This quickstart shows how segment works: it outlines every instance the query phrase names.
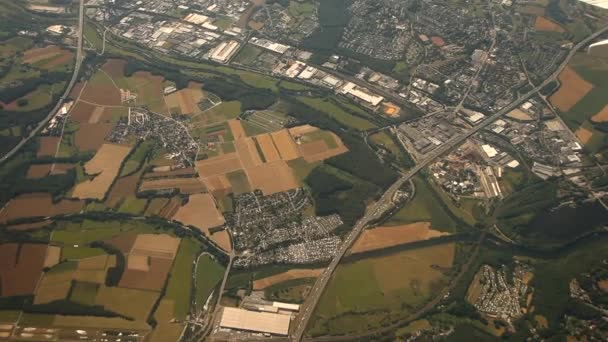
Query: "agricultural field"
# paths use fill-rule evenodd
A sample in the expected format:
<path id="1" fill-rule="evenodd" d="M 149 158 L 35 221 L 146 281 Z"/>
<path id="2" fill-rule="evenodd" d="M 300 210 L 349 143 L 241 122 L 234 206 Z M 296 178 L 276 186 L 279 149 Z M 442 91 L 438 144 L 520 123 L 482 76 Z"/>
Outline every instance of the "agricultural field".
<path id="1" fill-rule="evenodd" d="M 270 194 L 296 188 L 301 185 L 288 162 L 302 157 L 306 163 L 311 164 L 330 158 L 348 151 L 338 136 L 330 132 L 324 131 L 310 125 L 306 125 L 253 136 L 248 136 L 241 120 L 231 120 L 227 122 L 234 138 L 235 152 L 226 153 L 221 155 L 197 161 L 196 168 L 200 176 L 211 192 L 226 192 L 230 189 L 237 193 L 252 189 L 260 189 L 266 194 Z"/>
<path id="2" fill-rule="evenodd" d="M 190 309 L 190 291 L 183 288 L 192 285 L 192 262 L 198 252 L 207 248 L 196 240 L 189 238 L 183 240 L 174 236 L 170 229 L 159 235 L 158 228 L 143 221 L 137 222 L 101 221 L 85 220 L 81 222 L 73 221 L 62 221 L 54 225 L 50 246 L 44 243 L 0 244 L 0 252 L 3 265 L 0 269 L 1 289 L 0 324 L 10 323 L 28 327 L 52 329 L 52 337 L 57 340 L 67 340 L 76 328 L 93 335 L 99 330 L 127 331 L 164 336 L 182 331 L 184 325 L 176 323 L 166 325 L 172 318 L 182 318 Z M 223 275 L 224 267 L 209 255 L 201 257 L 197 274 L 197 296 L 206 299 Z M 155 327 L 149 325 L 147 320 L 150 315 L 166 318 Z M 45 313 L 29 313 L 43 308 Z M 37 231 L 33 230 L 26 234 L 37 235 Z M 14 334 L 19 334 L 22 328 L 16 328 Z M 31 297 L 31 304 L 23 300 Z M 11 310 L 7 310 L 6 303 L 10 303 Z M 161 304 L 158 308 L 155 303 L 160 300 Z"/>
<path id="3" fill-rule="evenodd" d="M 355 333 L 406 317 L 411 312 L 433 298 L 447 284 L 448 278 L 447 273 L 451 268 L 454 260 L 455 250 L 454 242 L 361 259 L 340 265 L 334 274 L 317 307 L 307 334 L 317 336 L 330 333 L 335 334 Z"/>
<path id="4" fill-rule="evenodd" d="M 414 242 L 426 240 L 447 235 L 449 235 L 430 228 L 430 222 L 419 222 L 415 223 L 397 226 L 388 226 L 376 227 L 364 230 L 351 249 L 351 253 L 355 254 L 358 253 L 367 252 Z"/>
<path id="5" fill-rule="evenodd" d="M 585 146 L 587 150 L 602 160 L 606 158 L 607 147 L 606 143 L 605 122 L 606 112 L 605 95 L 608 90 L 608 83 L 606 79 L 608 72 L 608 63 L 603 59 L 591 56 L 585 53 L 578 53 L 571 60 L 568 67 L 560 76 L 560 87 L 550 98 L 551 103 L 558 108 L 560 114 L 568 126 Z"/>

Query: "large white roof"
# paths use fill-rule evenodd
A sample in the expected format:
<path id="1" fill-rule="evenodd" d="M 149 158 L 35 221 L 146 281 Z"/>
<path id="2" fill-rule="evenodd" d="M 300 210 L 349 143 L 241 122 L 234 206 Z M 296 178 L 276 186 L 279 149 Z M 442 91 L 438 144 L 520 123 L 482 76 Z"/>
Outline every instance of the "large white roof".
<path id="1" fill-rule="evenodd" d="M 268 333 L 279 335 L 288 335 L 290 320 L 290 315 L 272 313 L 268 312 L 259 312 L 246 310 L 237 308 L 225 307 L 222 316 L 220 323 L 220 327 L 227 328 L 259 332 Z"/>

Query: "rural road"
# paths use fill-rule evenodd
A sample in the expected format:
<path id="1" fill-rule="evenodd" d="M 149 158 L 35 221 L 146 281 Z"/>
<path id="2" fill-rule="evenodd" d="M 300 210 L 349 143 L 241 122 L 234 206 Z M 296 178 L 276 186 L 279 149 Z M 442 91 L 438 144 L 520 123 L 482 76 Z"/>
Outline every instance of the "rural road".
<path id="1" fill-rule="evenodd" d="M 365 214 L 355 225 L 342 244 L 341 248 L 326 269 L 317 280 L 310 292 L 308 298 L 302 307 L 301 313 L 294 322 L 297 326 L 292 334 L 292 341 L 301 341 L 314 310 L 331 277 L 344 255 L 369 222 L 379 217 L 383 213 L 379 210 L 390 202 L 393 195 L 403 184 L 436 159 L 459 145 L 467 139 L 499 118 L 516 108 L 544 87 L 557 78 L 560 73 L 579 49 L 595 38 L 608 31 L 608 25 L 592 34 L 574 46 L 561 64 L 545 81 L 494 114 L 488 117 L 478 125 L 469 129 L 465 132 L 452 138 L 432 152 L 426 158 L 421 160 L 415 167 L 409 170 L 391 186 L 385 192 L 379 200 L 369 207 Z"/>
<path id="2" fill-rule="evenodd" d="M 82 62 L 83 58 L 83 43 L 84 21 L 84 0 L 79 0 L 79 13 L 78 36 L 76 54 L 76 60 L 72 77 L 63 94 L 57 103 L 43 120 L 37 124 L 37 126 L 13 148 L 3 156 L 0 159 L 0 164 L 2 164 L 14 155 L 32 138 L 37 135 L 42 128 L 50 121 L 61 107 L 71 91 L 77 80 Z"/>

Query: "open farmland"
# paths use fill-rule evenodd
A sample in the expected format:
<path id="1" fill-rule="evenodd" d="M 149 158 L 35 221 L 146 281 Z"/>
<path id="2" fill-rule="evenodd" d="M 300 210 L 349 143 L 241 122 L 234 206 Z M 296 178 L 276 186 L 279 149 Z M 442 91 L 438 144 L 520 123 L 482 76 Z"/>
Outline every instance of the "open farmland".
<path id="1" fill-rule="evenodd" d="M 0 223 L 4 223 L 16 219 L 28 217 L 43 217 L 75 213 L 79 212 L 84 207 L 84 202 L 76 200 L 64 200 L 54 203 L 51 194 L 47 193 L 31 193 L 17 196 L 8 202 L 0 212 Z"/>
<path id="2" fill-rule="evenodd" d="M 267 277 L 259 279 L 255 279 L 253 282 L 253 290 L 262 290 L 270 286 L 281 283 L 287 281 L 296 279 L 309 278 L 316 278 L 323 272 L 324 268 L 318 268 L 316 269 L 293 269 L 277 274 Z"/>
<path id="3" fill-rule="evenodd" d="M 55 156 L 56 150 L 60 140 L 60 138 L 56 137 L 44 136 L 39 138 L 39 149 L 37 153 L 37 157 Z"/>
<path id="4" fill-rule="evenodd" d="M 234 137 L 242 137 L 235 140 L 236 152 L 228 153 L 202 160 L 196 162 L 196 169 L 210 191 L 221 196 L 230 191 L 238 193 L 259 189 L 267 195 L 300 187 L 300 183 L 293 168 L 286 162 L 301 158 L 307 163 L 314 163 L 344 153 L 348 151 L 339 138 L 334 134 L 309 125 L 285 129 L 271 133 L 264 133 L 251 137 L 246 137 L 238 120 L 229 124 Z M 297 144 L 294 139 L 302 144 Z"/>
<path id="5" fill-rule="evenodd" d="M 131 149 L 130 147 L 111 144 L 104 144 L 90 161 L 85 164 L 85 170 L 88 175 L 97 175 L 93 179 L 78 184 L 74 190 L 73 196 L 82 199 L 88 198 L 102 200 L 106 194 L 118 173 L 122 162 L 129 153 Z"/>
<path id="6" fill-rule="evenodd" d="M 572 108 L 593 89 L 593 84 L 588 82 L 580 76 L 577 73 L 574 69 L 568 66 L 559 74 L 560 87 L 557 92 L 550 96 L 550 100 L 553 105 L 563 112 L 567 112 Z"/>
<path id="7" fill-rule="evenodd" d="M 198 104 L 205 99 L 205 95 L 200 86 L 201 85 L 190 83 L 188 87 L 174 92 L 166 96 L 165 99 L 167 105 L 171 113 L 176 113 L 188 115 L 200 114 L 203 111 L 199 108 Z"/>
<path id="8" fill-rule="evenodd" d="M 44 265 L 47 245 L 41 244 L 25 244 L 8 243 L 0 245 L 0 295 L 4 297 L 30 295 L 34 293 L 38 281 Z"/>
<path id="9" fill-rule="evenodd" d="M 420 241 L 442 236 L 448 234 L 431 229 L 430 222 L 419 222 L 411 224 L 396 226 L 378 227 L 364 230 L 351 249 L 351 253 L 356 253 L 367 252 L 408 243 Z"/>
<path id="10" fill-rule="evenodd" d="M 174 189 L 179 189 L 180 193 L 185 194 L 194 194 L 203 192 L 207 189 L 204 184 L 200 178 L 165 178 L 161 179 L 147 180 L 142 181 L 139 190 L 140 192 L 149 191 L 158 191 Z"/>
<path id="11" fill-rule="evenodd" d="M 594 115 L 591 119 L 594 122 L 608 122 L 608 105 L 606 105 L 601 111 Z"/>
<path id="12" fill-rule="evenodd" d="M 56 163 L 54 164 L 34 164 L 30 165 L 26 175 L 26 179 L 37 179 L 45 177 L 51 174 L 51 170 L 53 167 L 53 175 L 60 174 L 65 174 L 69 170 L 74 168 L 74 164 L 60 163 Z"/>
<path id="13" fill-rule="evenodd" d="M 309 334 L 316 336 L 329 333 L 334 334 L 354 333 L 368 328 L 379 327 L 383 321 L 402 318 L 434 297 L 447 284 L 448 278 L 443 271 L 451 269 L 454 258 L 455 245 L 451 243 L 399 252 L 385 256 L 371 257 L 339 265 L 318 305 L 309 329 Z"/>
<path id="14" fill-rule="evenodd" d="M 119 283 L 119 287 L 144 290 L 160 291 L 164 285 L 172 265 L 177 250 L 181 240 L 164 234 L 159 235 L 151 234 L 139 234 L 135 240 L 129 252 L 126 256 L 127 261 L 127 265 Z"/>
<path id="15" fill-rule="evenodd" d="M 28 50 L 24 52 L 24 62 L 28 64 L 33 64 L 43 69 L 50 70 L 72 62 L 74 55 L 71 51 L 61 49 L 59 46 L 53 45 L 49 45 L 42 48 L 36 48 Z"/>
<path id="16" fill-rule="evenodd" d="M 222 231 L 212 234 L 210 233 L 209 229 L 223 225 L 225 221 L 223 216 L 218 209 L 216 205 L 215 200 L 211 194 L 200 194 L 190 195 L 188 203 L 180 208 L 173 219 L 186 225 L 190 225 L 196 227 L 207 236 L 211 238 L 214 242 L 227 251 L 231 250 L 229 238 L 226 231 Z"/>
<path id="17" fill-rule="evenodd" d="M 564 28 L 563 28 L 559 25 L 553 21 L 539 15 L 536 19 L 535 23 L 534 28 L 539 31 L 560 32 L 565 32 Z"/>
<path id="18" fill-rule="evenodd" d="M 98 305 L 102 305 L 107 309 L 113 311 L 140 321 L 145 321 L 147 318 L 159 296 L 158 292 L 131 289 L 116 287 L 101 286 L 98 291 L 94 302 Z"/>

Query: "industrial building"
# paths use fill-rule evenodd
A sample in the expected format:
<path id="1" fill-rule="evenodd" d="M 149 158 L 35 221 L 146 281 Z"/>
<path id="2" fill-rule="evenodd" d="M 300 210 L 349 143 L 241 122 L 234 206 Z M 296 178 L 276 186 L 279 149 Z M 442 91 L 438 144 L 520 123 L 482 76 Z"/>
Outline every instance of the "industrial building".
<path id="1" fill-rule="evenodd" d="M 351 82 L 347 82 L 340 90 L 341 93 L 345 95 L 350 95 L 358 99 L 368 103 L 372 105 L 372 106 L 376 106 L 385 99 L 383 97 L 369 92 L 366 88 L 362 88 Z"/>
<path id="2" fill-rule="evenodd" d="M 228 42 L 223 42 L 213 49 L 210 53 L 211 59 L 212 59 L 221 63 L 227 63 L 237 50 L 240 44 L 236 41 L 230 41 Z"/>
<path id="3" fill-rule="evenodd" d="M 292 315 L 269 312 L 253 311 L 237 308 L 225 307 L 223 310 L 220 325 L 221 328 L 225 328 L 264 333 L 286 336 L 288 335 L 291 316 Z"/>

